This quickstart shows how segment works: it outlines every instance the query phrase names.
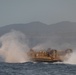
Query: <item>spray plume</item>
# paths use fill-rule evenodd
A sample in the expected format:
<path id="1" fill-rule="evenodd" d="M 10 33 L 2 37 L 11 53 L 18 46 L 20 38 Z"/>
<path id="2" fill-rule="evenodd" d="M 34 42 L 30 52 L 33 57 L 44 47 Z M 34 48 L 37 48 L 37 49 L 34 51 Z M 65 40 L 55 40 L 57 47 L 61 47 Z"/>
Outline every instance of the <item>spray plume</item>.
<path id="1" fill-rule="evenodd" d="M 27 50 L 29 50 L 28 44 L 28 40 L 24 34 L 18 31 L 12 30 L 14 31 L 12 31 L 8 33 L 7 33 L 0 38 L 0 42 L 2 45 L 0 49 L 0 55 L 4 60 L 5 62 L 14 63 L 20 63 L 28 61 L 27 52 Z"/>
<path id="2" fill-rule="evenodd" d="M 67 58 L 69 59 L 63 62 L 67 64 L 73 64 L 71 65 L 76 64 L 76 51 L 74 50 L 73 49 L 74 52 Z"/>

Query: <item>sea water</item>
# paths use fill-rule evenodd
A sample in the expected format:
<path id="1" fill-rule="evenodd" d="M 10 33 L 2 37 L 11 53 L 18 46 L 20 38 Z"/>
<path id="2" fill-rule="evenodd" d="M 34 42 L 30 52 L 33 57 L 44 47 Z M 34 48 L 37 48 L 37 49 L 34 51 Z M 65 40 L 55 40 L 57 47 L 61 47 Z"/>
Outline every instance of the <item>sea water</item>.
<path id="1" fill-rule="evenodd" d="M 35 62 L 37 63 L 31 62 L 28 62 L 24 63 L 0 63 L 0 75 L 76 75 L 76 65 L 74 64 L 75 65 L 60 63 L 47 63 L 47 64 L 42 62 L 40 63 L 39 63 Z"/>

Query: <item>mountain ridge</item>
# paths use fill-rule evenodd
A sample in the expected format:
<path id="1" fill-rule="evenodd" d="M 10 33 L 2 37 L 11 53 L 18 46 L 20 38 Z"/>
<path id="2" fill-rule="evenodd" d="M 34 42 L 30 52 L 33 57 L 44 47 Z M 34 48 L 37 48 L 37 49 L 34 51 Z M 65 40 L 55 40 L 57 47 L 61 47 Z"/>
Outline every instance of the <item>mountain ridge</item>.
<path id="1" fill-rule="evenodd" d="M 29 40 L 30 42 L 30 47 L 33 47 L 37 45 L 38 44 L 43 43 L 47 41 L 53 41 L 51 42 L 55 44 L 53 45 L 60 44 L 69 43 L 70 41 L 70 43 L 75 45 L 76 43 L 75 39 L 76 41 L 76 23 L 75 22 L 63 21 L 55 24 L 48 25 L 41 22 L 32 22 L 25 24 L 13 24 L 1 27 L 0 28 L 0 36 L 1 36 L 11 31 L 12 30 L 20 31 L 21 32 L 25 34 Z M 51 43 L 50 45 L 52 46 Z"/>

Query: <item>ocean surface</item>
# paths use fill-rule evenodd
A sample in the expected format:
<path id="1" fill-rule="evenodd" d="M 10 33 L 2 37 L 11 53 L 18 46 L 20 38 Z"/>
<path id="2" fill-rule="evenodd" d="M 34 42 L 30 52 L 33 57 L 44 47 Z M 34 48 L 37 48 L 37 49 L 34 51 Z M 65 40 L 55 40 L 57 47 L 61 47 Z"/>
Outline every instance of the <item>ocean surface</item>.
<path id="1" fill-rule="evenodd" d="M 67 64 L 57 63 L 39 63 L 27 62 L 25 63 L 13 63 L 15 64 L 11 63 L 0 63 L 0 75 L 76 75 L 76 65 Z"/>

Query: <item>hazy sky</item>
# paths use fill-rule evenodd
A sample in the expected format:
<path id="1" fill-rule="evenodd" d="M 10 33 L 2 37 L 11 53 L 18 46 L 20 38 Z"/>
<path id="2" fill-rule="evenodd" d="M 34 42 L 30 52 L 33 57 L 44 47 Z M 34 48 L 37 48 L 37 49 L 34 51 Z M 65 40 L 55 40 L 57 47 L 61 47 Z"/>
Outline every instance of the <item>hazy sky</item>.
<path id="1" fill-rule="evenodd" d="M 47 24 L 51 24 L 56 23 L 62 21 L 72 21 L 76 22 L 76 0 L 0 0 L 0 26 L 5 25 L 17 23 L 26 23 L 34 21 L 40 21 Z"/>

